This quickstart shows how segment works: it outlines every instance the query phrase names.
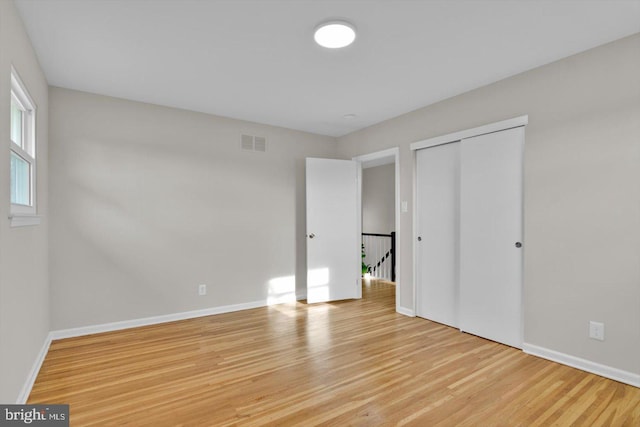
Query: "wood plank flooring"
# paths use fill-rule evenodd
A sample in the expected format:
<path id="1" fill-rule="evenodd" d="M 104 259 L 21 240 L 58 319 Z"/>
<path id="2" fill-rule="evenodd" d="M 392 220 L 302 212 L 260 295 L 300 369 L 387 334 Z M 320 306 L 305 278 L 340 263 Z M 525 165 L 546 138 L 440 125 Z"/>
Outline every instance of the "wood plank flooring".
<path id="1" fill-rule="evenodd" d="M 375 281 L 363 286 L 363 300 L 309 305 L 300 302 L 57 341 L 53 342 L 30 396 L 29 403 L 70 403 L 71 426 L 375 426 L 640 426 L 640 389 L 525 354 L 518 350 L 485 340 L 424 319 L 401 316 L 394 311 L 394 286 Z"/>

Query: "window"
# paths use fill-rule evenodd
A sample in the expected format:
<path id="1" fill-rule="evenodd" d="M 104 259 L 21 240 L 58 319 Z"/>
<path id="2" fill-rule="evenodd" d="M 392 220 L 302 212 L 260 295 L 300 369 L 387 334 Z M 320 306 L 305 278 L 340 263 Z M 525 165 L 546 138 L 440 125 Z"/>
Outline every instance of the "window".
<path id="1" fill-rule="evenodd" d="M 33 225 L 39 223 L 39 220 L 25 220 L 26 217 L 36 218 L 36 187 L 35 183 L 36 177 L 36 152 L 35 123 L 36 111 L 35 106 L 24 85 L 12 67 L 11 82 L 10 129 L 10 192 L 12 225 Z"/>

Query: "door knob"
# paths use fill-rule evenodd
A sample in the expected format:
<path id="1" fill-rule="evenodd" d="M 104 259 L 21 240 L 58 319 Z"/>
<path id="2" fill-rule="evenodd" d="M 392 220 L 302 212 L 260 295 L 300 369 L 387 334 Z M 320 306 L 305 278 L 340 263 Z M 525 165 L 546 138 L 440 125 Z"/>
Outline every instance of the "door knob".
<path id="1" fill-rule="evenodd" d="M 310 239 L 313 239 L 315 236 L 314 232 L 313 234 L 312 232 L 309 236 Z"/>
<path id="2" fill-rule="evenodd" d="M 419 241 L 423 240 L 422 239 L 421 236 L 418 236 L 417 239 Z"/>
<path id="3" fill-rule="evenodd" d="M 520 242 L 516 242 L 515 245 L 516 248 L 520 248 L 522 247 L 522 243 Z"/>

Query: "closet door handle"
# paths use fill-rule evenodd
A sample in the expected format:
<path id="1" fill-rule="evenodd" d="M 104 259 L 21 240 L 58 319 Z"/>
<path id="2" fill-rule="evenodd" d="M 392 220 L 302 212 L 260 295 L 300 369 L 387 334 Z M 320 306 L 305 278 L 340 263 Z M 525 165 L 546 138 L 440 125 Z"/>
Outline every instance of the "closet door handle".
<path id="1" fill-rule="evenodd" d="M 522 243 L 520 242 L 516 242 L 515 245 L 516 248 L 520 248 L 522 247 Z"/>

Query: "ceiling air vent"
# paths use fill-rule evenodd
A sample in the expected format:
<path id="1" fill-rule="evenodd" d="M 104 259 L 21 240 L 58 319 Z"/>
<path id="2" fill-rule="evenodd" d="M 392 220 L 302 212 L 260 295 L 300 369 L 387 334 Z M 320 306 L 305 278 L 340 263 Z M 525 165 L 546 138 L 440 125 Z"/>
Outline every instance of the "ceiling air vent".
<path id="1" fill-rule="evenodd" d="M 242 134 L 241 137 L 241 147 L 243 151 L 266 152 L 266 139 L 265 137 L 246 135 Z"/>

